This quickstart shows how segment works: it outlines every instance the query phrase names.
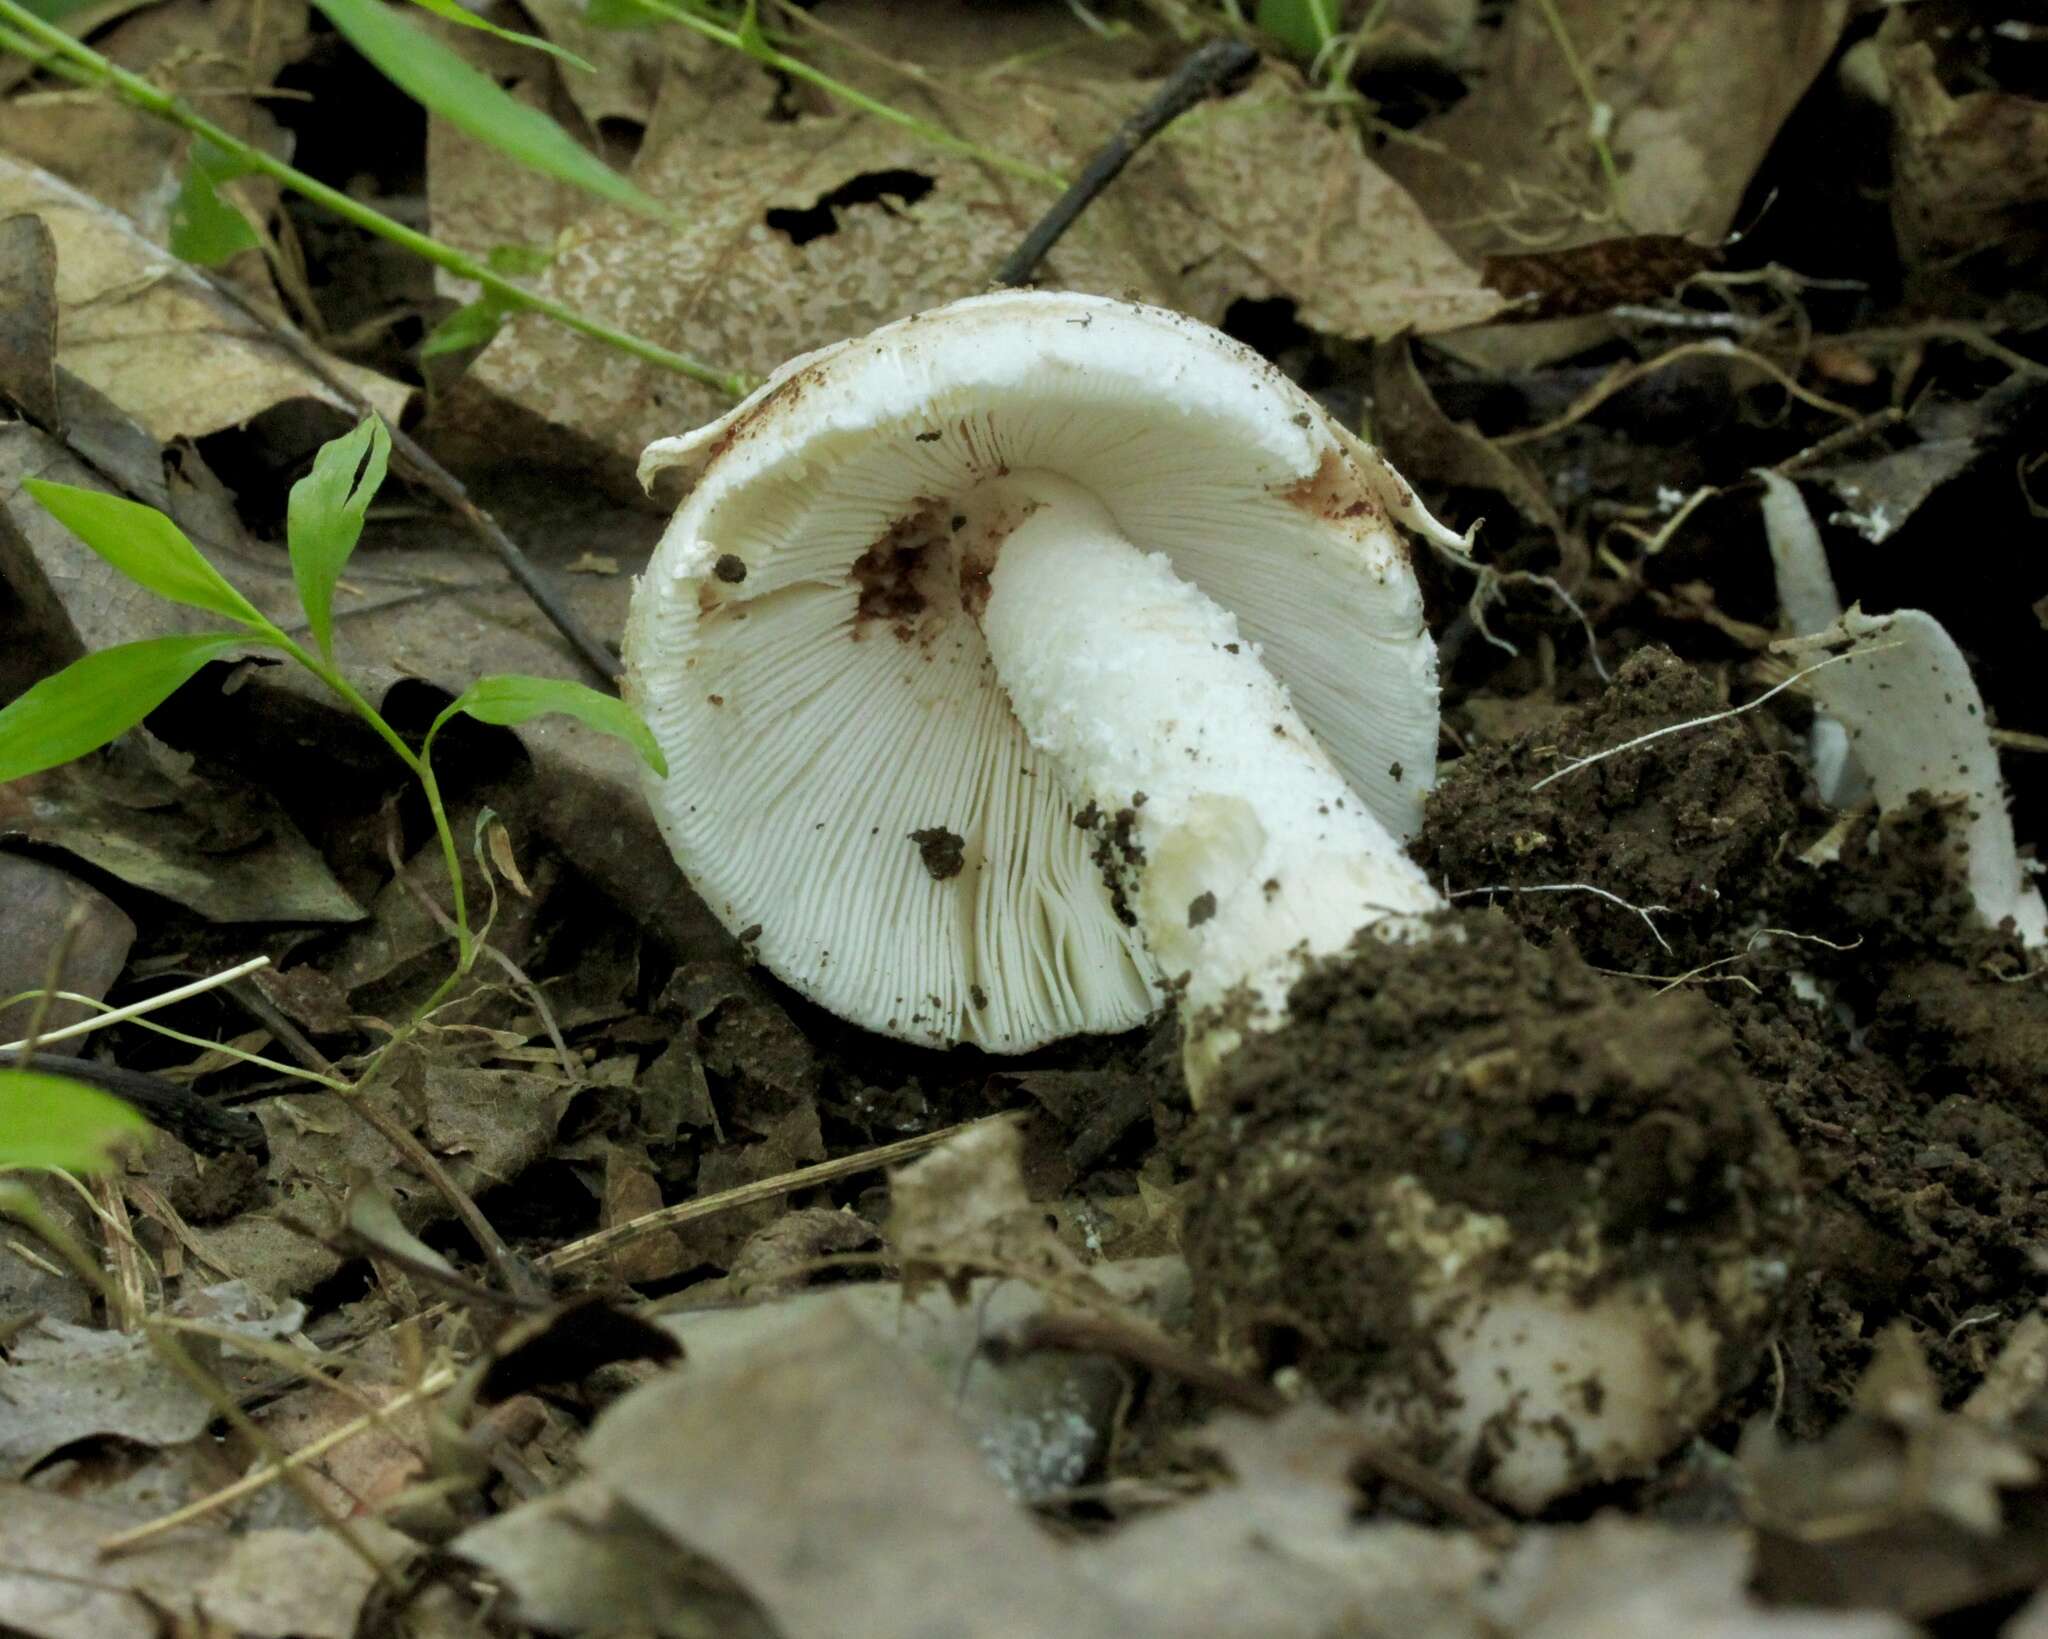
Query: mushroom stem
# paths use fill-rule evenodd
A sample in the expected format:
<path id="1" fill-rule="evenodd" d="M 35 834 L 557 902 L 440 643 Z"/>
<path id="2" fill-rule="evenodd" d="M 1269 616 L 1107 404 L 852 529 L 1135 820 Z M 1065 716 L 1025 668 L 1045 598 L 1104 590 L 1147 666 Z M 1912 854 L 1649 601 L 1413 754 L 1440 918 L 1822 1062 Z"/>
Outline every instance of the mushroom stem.
<path id="1" fill-rule="evenodd" d="M 1049 473 L 1007 477 L 997 519 L 1019 519 L 1003 538 L 968 547 L 969 565 L 992 545 L 996 555 L 980 620 L 996 670 L 1029 740 L 1051 758 L 1103 842 L 1102 861 L 1167 980 L 1184 986 L 1190 1082 L 1197 1087 L 1243 1032 L 1276 1022 L 1307 958 L 1343 951 L 1362 927 L 1399 933 L 1444 903 L 1320 747 L 1231 614 L 1177 576 L 1164 554 L 1144 554 L 1121 533 L 1107 508 L 1084 488 Z"/>

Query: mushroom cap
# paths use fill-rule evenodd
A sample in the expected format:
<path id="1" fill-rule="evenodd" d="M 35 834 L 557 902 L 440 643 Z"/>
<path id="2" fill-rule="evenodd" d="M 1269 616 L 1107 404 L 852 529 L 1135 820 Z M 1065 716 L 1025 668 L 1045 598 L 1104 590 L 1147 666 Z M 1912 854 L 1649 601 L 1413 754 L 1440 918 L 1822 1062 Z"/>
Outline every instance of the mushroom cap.
<path id="1" fill-rule="evenodd" d="M 1232 612 L 1333 760 L 1395 836 L 1413 835 L 1434 773 L 1438 715 L 1435 658 L 1412 568 L 1389 516 L 1453 545 L 1387 465 L 1266 360 L 1210 328 L 1175 313 L 1097 297 L 1020 291 L 968 298 L 794 360 L 719 422 L 648 447 L 640 473 L 696 468 L 699 481 L 672 518 L 635 593 L 625 644 L 628 688 L 668 758 L 669 776 L 650 781 L 650 801 L 676 857 L 713 911 L 792 987 L 845 1018 L 902 1039 L 1021 1051 L 1074 1033 L 1126 1029 L 1157 1005 L 1157 974 L 1134 930 L 1121 923 L 1059 777 L 1017 725 L 963 592 L 950 541 L 968 495 L 1013 471 L 1047 470 L 1091 490 L 1129 538 Z"/>

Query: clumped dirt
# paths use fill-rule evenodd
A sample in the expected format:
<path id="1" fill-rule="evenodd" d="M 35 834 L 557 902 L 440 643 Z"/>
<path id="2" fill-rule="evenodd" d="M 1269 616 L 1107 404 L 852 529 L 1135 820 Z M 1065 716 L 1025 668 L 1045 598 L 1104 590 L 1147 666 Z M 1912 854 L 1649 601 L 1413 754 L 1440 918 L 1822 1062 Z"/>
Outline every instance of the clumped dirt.
<path id="1" fill-rule="evenodd" d="M 1266 1371 L 1288 1363 L 1341 1403 L 1390 1368 L 1422 1384 L 1443 1384 L 1447 1367 L 1415 1330 L 1403 1260 L 1375 1242 L 1392 1178 L 1414 1177 L 1434 1200 L 1506 1218 L 1513 1241 L 1489 1259 L 1483 1278 L 1489 1289 L 1526 1279 L 1531 1258 L 1591 1218 L 1604 1256 L 1576 1297 L 1589 1300 L 1617 1280 L 1649 1276 L 1681 1316 L 1717 1300 L 1702 1271 L 1729 1258 L 1783 1259 L 1796 1244 L 1799 1212 L 1792 1157 L 1712 1008 L 1696 994 L 1633 992 L 1592 972 L 1564 940 L 1538 949 L 1495 913 L 1451 912 L 1423 945 L 1361 938 L 1347 956 L 1318 964 L 1294 989 L 1286 1028 L 1251 1038 L 1229 1058 L 1188 1135 L 1188 1160 L 1199 1182 L 1185 1232 L 1203 1338 L 1238 1367 Z M 1725 1387 L 1740 1382 L 1752 1361 L 1731 1351 L 1720 1362 Z"/>
<path id="2" fill-rule="evenodd" d="M 1448 764 L 1416 852 L 1447 887 L 1582 882 L 1652 911 L 1661 944 L 1639 916 L 1584 890 L 1497 895 L 1502 912 L 1533 941 L 1565 941 L 1647 990 L 1675 984 L 1710 1002 L 1798 1155 L 1810 1222 L 1772 1368 L 1729 1404 L 1729 1421 L 1770 1408 L 1791 1435 L 1815 1436 L 1842 1416 L 1885 1328 L 1907 1322 L 1952 1400 L 1973 1387 L 2014 1323 L 2048 1288 L 2036 1250 L 2048 1242 L 2048 1108 L 2039 1073 L 2048 1056 L 2048 996 L 2009 938 L 1975 921 L 1949 815 L 1928 802 L 1846 824 L 1811 800 L 1795 763 L 1773 744 L 1784 728 L 1760 712 L 1670 734 L 1530 790 L 1566 762 L 1723 709 L 1709 676 L 1658 648 L 1635 654 L 1604 693 L 1512 739 Z M 1805 858 L 1835 828 L 1834 859 Z"/>
<path id="3" fill-rule="evenodd" d="M 1540 940 L 1567 934 L 1593 965 L 1627 971 L 1673 972 L 1737 949 L 1793 819 L 1799 769 L 1769 748 L 1748 715 L 1674 734 L 1551 779 L 1575 762 L 1652 732 L 1726 709 L 1710 678 L 1659 647 L 1633 655 L 1598 699 L 1506 744 L 1476 751 L 1451 765 L 1430 804 L 1418 855 L 1433 878 L 1455 894 L 1492 886 L 1534 890 L 1498 896 L 1514 921 Z M 1590 889 L 1612 894 L 1647 913 L 1656 931 L 1642 918 Z"/>

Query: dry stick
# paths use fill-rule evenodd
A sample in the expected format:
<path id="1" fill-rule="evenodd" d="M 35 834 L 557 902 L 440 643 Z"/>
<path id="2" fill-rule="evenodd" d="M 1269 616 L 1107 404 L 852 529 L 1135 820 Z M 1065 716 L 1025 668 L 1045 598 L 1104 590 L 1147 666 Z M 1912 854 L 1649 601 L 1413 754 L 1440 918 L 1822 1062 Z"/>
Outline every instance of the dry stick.
<path id="1" fill-rule="evenodd" d="M 984 1351 L 997 1355 L 1052 1351 L 1103 1355 L 1177 1378 L 1202 1393 L 1256 1416 L 1275 1417 L 1295 1404 L 1269 1385 L 1242 1376 L 1156 1330 L 1119 1317 L 1061 1311 L 1031 1317 L 1008 1335 L 984 1345 Z M 1400 1486 L 1481 1535 L 1493 1546 L 1510 1546 L 1515 1539 L 1510 1521 L 1480 1499 L 1452 1485 L 1420 1462 L 1369 1439 L 1358 1448 L 1361 1465 L 1385 1481 Z"/>
<path id="2" fill-rule="evenodd" d="M 466 487 L 397 426 L 387 424 L 393 449 L 409 475 L 450 509 L 491 548 L 503 566 L 583 660 L 605 684 L 615 686 L 620 664 L 616 656 L 582 625 L 541 576 L 525 553 L 490 515 L 469 498 Z M 374 413 L 368 398 L 332 371 L 324 355 L 299 333 L 256 307 L 236 288 L 206 270 L 194 269 L 214 290 L 289 351 L 327 387 L 347 400 L 359 416 Z"/>
<path id="3" fill-rule="evenodd" d="M 1256 63 L 1259 53 L 1240 41 L 1213 41 L 1191 54 L 1143 107 L 1126 120 L 1091 160 L 1071 186 L 990 276 L 995 287 L 1027 283 L 1043 258 L 1091 202 L 1115 179 L 1140 148 L 1174 119 Z"/>
<path id="4" fill-rule="evenodd" d="M 442 1194 L 464 1224 L 507 1292 L 524 1295 L 531 1292 L 534 1284 L 523 1263 L 499 1235 L 473 1199 L 409 1129 L 376 1106 L 357 1087 L 337 1092 L 347 1106 L 369 1125 Z"/>
<path id="5" fill-rule="evenodd" d="M 341 1445 L 388 1422 L 392 1416 L 453 1387 L 458 1375 L 452 1367 L 439 1367 L 422 1378 L 418 1384 L 396 1396 L 373 1413 L 366 1414 L 336 1428 L 221 1489 L 167 1514 L 100 1540 L 98 1552 L 109 1556 L 124 1552 L 238 1502 L 279 1479 L 295 1477 L 299 1470 Z"/>
<path id="6" fill-rule="evenodd" d="M 36 1041 L 36 1047 L 73 1038 L 108 1026 L 144 1016 L 176 1003 L 224 986 L 269 964 L 268 956 L 258 956 L 214 974 L 121 1008 L 109 1010 L 70 1026 L 41 1035 Z M 0 1052 L 18 1052 L 30 1048 L 29 1040 L 0 1044 Z"/>
<path id="7" fill-rule="evenodd" d="M 698 1200 L 663 1208 L 611 1227 L 542 1255 L 537 1261 L 542 1268 L 553 1272 L 601 1256 L 633 1241 L 740 1206 L 749 1205 L 913 1157 L 984 1124 L 974 1120 L 736 1187 Z M 983 1119 L 997 1121 L 1022 1120 L 1022 1111 Z"/>
<path id="8" fill-rule="evenodd" d="M 1852 409 L 1804 387 L 1784 369 L 1761 355 L 1720 338 L 1683 344 L 1645 361 L 1617 367 L 1582 395 L 1562 414 L 1548 423 L 1495 436 L 1493 443 L 1506 448 L 1546 438 L 1575 425 L 1608 399 L 1637 382 L 1689 358 L 1701 356 L 1739 360 L 1758 368 L 1796 400 L 1850 423 L 1863 419 Z"/>

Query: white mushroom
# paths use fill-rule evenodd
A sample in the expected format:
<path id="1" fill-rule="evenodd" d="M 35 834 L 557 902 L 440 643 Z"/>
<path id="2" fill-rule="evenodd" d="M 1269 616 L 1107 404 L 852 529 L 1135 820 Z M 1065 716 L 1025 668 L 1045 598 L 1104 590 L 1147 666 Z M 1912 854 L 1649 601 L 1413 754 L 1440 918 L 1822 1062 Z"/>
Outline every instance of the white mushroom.
<path id="1" fill-rule="evenodd" d="M 632 688 L 672 770 L 651 796 L 674 853 L 707 903 L 785 982 L 846 1018 L 899 1038 L 1019 1051 L 1078 1032 L 1126 1029 L 1156 1007 L 1161 974 L 1210 1000 L 1240 976 L 1247 940 L 1336 950 L 1376 908 L 1419 909 L 1437 903 L 1395 841 L 1414 833 L 1435 766 L 1435 659 L 1416 584 L 1387 513 L 1449 541 L 1384 464 L 1267 362 L 1209 328 L 1159 310 L 1085 296 L 1016 292 L 969 299 L 793 361 L 722 421 L 647 450 L 642 477 L 679 465 L 703 474 L 665 533 L 635 600 L 625 648 Z M 1120 922 L 1096 859 L 1114 855 L 1131 902 Z M 1138 849 L 1155 863 L 1142 881 L 1126 867 Z"/>
<path id="2" fill-rule="evenodd" d="M 1084 296 L 1014 292 L 960 302 L 795 361 L 720 423 L 648 449 L 642 476 L 679 464 L 700 471 L 637 592 L 626 650 L 631 688 L 669 762 L 652 800 L 678 858 L 712 908 L 788 983 L 846 1018 L 894 1035 L 1018 1050 L 1076 1031 L 1118 1029 L 1143 1017 L 1163 983 L 1183 990 L 1189 1081 L 1197 1096 L 1239 1041 L 1286 1025 L 1294 983 L 1369 929 L 1395 940 L 1432 937 L 1445 903 L 1403 852 L 1435 774 L 1436 665 L 1417 583 L 1393 521 L 1455 547 L 1383 460 L 1262 359 L 1206 327 L 1158 310 Z M 1410 1326 L 1473 1367 L 1461 1391 L 1410 1374 L 1371 1384 L 1360 1398 L 1381 1420 L 1454 1462 L 1485 1448 L 1502 1494 L 1526 1503 L 1655 1461 L 1714 1404 L 1721 1338 L 1674 1313 L 1659 1280 L 1610 1267 L 1597 1190 L 1582 1208 L 1544 1220 L 1554 1258 L 1522 1240 L 1512 1270 L 1475 1251 L 1428 1271 L 1393 1246 L 1399 1214 L 1379 1213 L 1384 1248 L 1359 1247 L 1360 1281 L 1414 1282 Z M 1598 1411 L 1551 1379 L 1576 1340 L 1640 1376 Z M 1699 1250 L 1713 1288 L 1749 1291 L 1753 1245 L 1718 1228 Z M 1528 1393 L 1479 1391 L 1525 1354 L 1547 1373 Z M 1753 1329 L 1770 1307 L 1766 1297 L 1715 1313 Z M 1399 1156 L 1374 1156 L 1398 1194 Z"/>

